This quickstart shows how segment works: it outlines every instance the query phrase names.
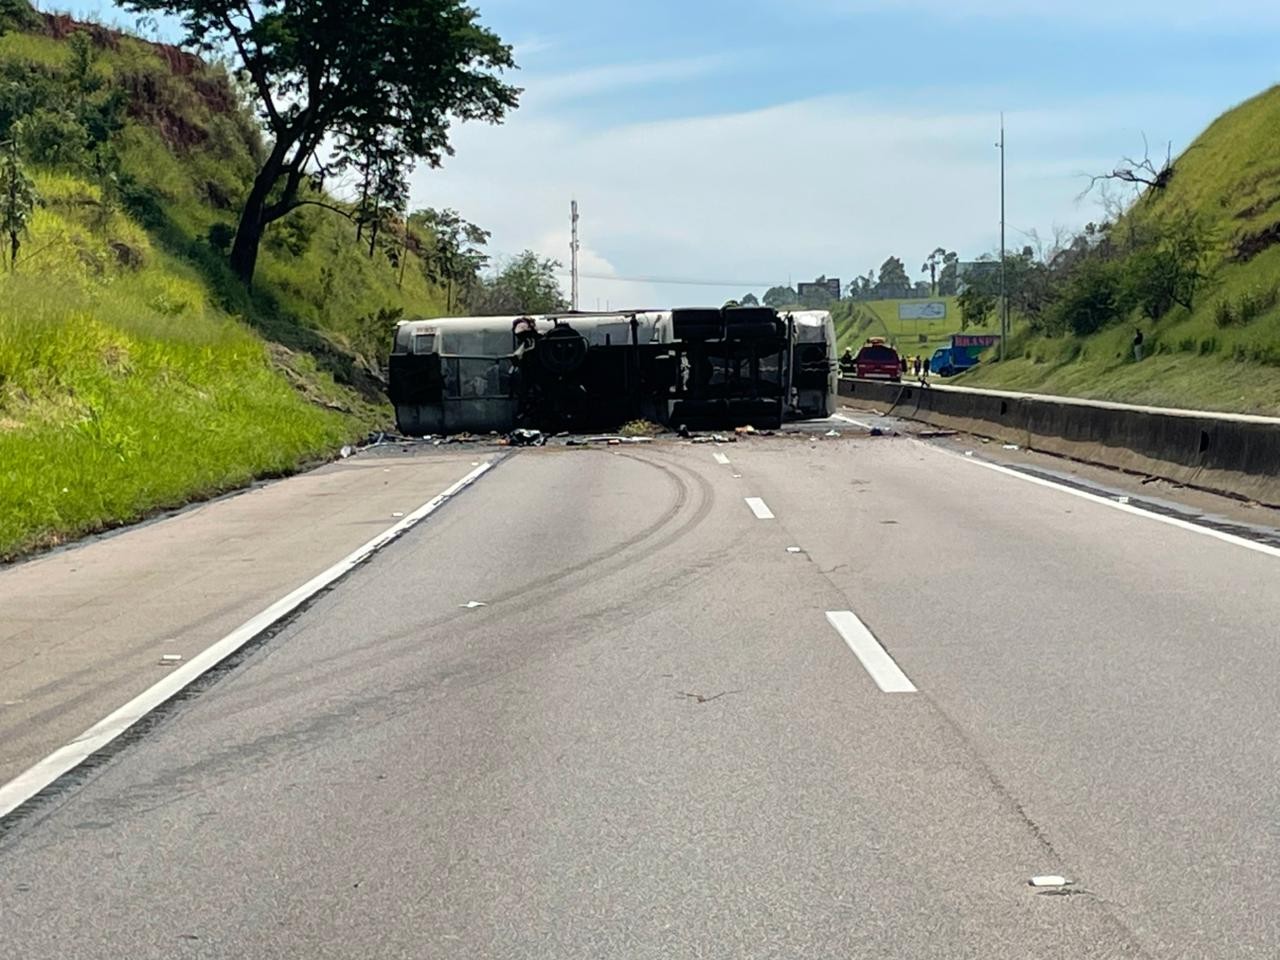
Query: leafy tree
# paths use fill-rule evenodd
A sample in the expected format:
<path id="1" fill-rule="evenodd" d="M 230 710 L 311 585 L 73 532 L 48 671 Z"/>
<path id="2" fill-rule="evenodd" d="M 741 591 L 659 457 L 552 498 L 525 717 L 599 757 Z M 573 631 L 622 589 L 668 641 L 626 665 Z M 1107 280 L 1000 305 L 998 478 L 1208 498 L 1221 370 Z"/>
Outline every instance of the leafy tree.
<path id="1" fill-rule="evenodd" d="M 490 233 L 465 220 L 455 210 L 426 208 L 414 212 L 409 218 L 409 225 L 424 228 L 432 234 L 431 249 L 423 259 L 425 273 L 429 282 L 446 287 L 446 310 L 452 312 L 456 303 L 456 292 L 468 291 L 476 284 L 478 273 L 489 260 L 481 249 L 489 239 Z"/>
<path id="2" fill-rule="evenodd" d="M 30 220 L 39 200 L 34 183 L 24 169 L 19 157 L 16 143 L 11 141 L 0 147 L 0 200 L 0 229 L 7 235 L 9 242 L 9 269 L 15 269 L 22 238 L 28 232 Z"/>
<path id="3" fill-rule="evenodd" d="M 902 260 L 894 256 L 890 256 L 882 265 L 879 271 L 879 280 L 876 286 L 876 294 L 883 298 L 892 298 L 909 296 L 911 289 L 911 282 Z"/>
<path id="4" fill-rule="evenodd" d="M 1176 304 L 1192 310 L 1197 292 L 1207 279 L 1207 261 L 1211 248 L 1211 237 L 1206 227 L 1193 214 L 1185 214 L 1156 225 L 1148 242 L 1139 247 L 1125 259 L 1120 296 L 1124 308 L 1139 307 L 1147 318 L 1158 321 Z"/>
<path id="5" fill-rule="evenodd" d="M 949 251 L 944 254 L 935 292 L 938 295 L 949 296 L 956 295 L 958 288 L 958 268 L 959 258 L 957 252 Z"/>
<path id="6" fill-rule="evenodd" d="M 943 247 L 938 247 L 931 252 L 921 268 L 922 273 L 926 272 L 929 274 L 931 295 L 937 296 L 938 291 L 938 284 L 937 280 L 938 268 L 942 264 L 947 252 Z"/>
<path id="7" fill-rule="evenodd" d="M 554 259 L 540 257 L 527 249 L 493 277 L 481 280 L 475 299 L 475 312 L 485 315 L 496 315 L 538 313 L 553 313 L 566 310 L 568 306 L 555 275 L 562 265 Z"/>
<path id="8" fill-rule="evenodd" d="M 229 55 L 250 79 L 260 114 L 273 140 L 243 205 L 230 257 L 231 266 L 245 284 L 252 282 L 264 229 L 304 203 L 327 204 L 302 192 L 303 185 L 348 169 L 356 159 L 374 156 L 383 176 L 403 179 L 415 158 L 436 167 L 451 151 L 448 136 L 452 119 L 498 122 L 516 105 L 519 91 L 501 80 L 501 71 L 514 66 L 511 48 L 478 22 L 478 12 L 459 0 L 124 0 L 125 8 L 141 14 L 163 13 L 181 18 L 189 46 Z M 328 161 L 316 160 L 321 145 L 331 145 Z"/>
<path id="9" fill-rule="evenodd" d="M 749 292 L 743 296 L 739 302 L 743 306 L 760 306 L 760 301 L 755 294 Z"/>
<path id="10" fill-rule="evenodd" d="M 1118 319 L 1123 310 L 1120 275 L 1122 269 L 1119 263 L 1090 258 L 1079 264 L 1066 281 L 1052 312 L 1051 327 L 1068 330 L 1077 336 L 1086 336 L 1094 333 Z"/>
<path id="11" fill-rule="evenodd" d="M 790 287 L 776 286 L 767 290 L 762 299 L 764 305 L 777 309 L 797 304 L 799 299 L 794 289 Z"/>

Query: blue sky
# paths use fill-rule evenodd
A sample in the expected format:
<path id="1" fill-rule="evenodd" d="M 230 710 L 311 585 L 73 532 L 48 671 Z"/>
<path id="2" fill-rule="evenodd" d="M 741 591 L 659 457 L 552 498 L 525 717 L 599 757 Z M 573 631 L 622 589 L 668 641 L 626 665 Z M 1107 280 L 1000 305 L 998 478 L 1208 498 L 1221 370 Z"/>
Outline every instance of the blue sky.
<path id="1" fill-rule="evenodd" d="M 1141 149 L 1144 133 L 1158 152 L 1170 139 L 1179 151 L 1220 112 L 1276 82 L 1280 69 L 1280 6 L 1260 0 L 1158 0 L 1043 2 L 936 0 L 649 0 L 645 2 L 474 0 L 486 24 L 516 46 L 524 104 L 502 127 L 462 126 L 453 135 L 458 154 L 441 169 L 414 174 L 415 204 L 452 207 L 493 232 L 493 250 L 505 256 L 527 247 L 567 260 L 569 199 L 581 202 L 583 255 L 583 307 L 718 302 L 755 284 L 864 273 L 895 253 L 914 271 L 934 246 L 953 248 L 969 259 L 998 244 L 998 115 L 1007 113 L 1009 246 L 1101 217 L 1096 196 L 1080 199 L 1088 176 Z M 132 19 L 106 3 L 90 0 L 65 6 L 125 25 Z M 723 286 L 670 285 L 658 279 L 731 280 Z M 638 283 L 603 277 L 655 278 Z"/>

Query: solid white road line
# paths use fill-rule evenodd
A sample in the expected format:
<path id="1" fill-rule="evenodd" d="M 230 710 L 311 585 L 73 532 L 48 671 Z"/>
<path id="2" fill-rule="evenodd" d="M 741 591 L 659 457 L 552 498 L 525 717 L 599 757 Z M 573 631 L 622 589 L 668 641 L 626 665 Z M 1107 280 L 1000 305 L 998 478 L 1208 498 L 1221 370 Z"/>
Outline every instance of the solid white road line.
<path id="1" fill-rule="evenodd" d="M 718 464 L 727 465 L 730 463 L 730 459 L 722 453 L 718 452 L 714 452 L 713 457 Z"/>
<path id="2" fill-rule="evenodd" d="M 944 455 L 1031 483 L 1048 488 L 1121 511 L 1216 539 L 1274 557 L 1280 557 L 1280 548 L 1255 541 L 1178 518 L 1156 513 L 1100 495 L 1080 490 L 1010 468 L 973 457 L 967 457 L 944 450 L 932 445 L 925 445 Z"/>
<path id="3" fill-rule="evenodd" d="M 0 820 L 113 741 L 140 720 L 165 703 L 266 630 L 435 511 L 490 469 L 492 464 L 485 461 L 459 481 L 335 564 L 283 597 L 90 728 L 70 743 L 58 749 L 0 788 Z"/>
<path id="4" fill-rule="evenodd" d="M 834 611 L 825 613 L 828 620 L 841 636 L 882 691 L 888 693 L 913 693 L 917 689 L 861 621 L 850 611 Z"/>
<path id="5" fill-rule="evenodd" d="M 745 501 L 756 517 L 757 519 L 766 520 L 775 518 L 773 513 L 761 498 L 757 497 L 746 497 Z"/>

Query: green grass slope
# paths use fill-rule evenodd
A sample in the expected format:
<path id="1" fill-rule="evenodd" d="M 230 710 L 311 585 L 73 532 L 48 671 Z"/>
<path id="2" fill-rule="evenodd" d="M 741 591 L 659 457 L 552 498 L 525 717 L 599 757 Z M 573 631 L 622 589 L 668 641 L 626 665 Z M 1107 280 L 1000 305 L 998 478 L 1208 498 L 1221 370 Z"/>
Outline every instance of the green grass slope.
<path id="1" fill-rule="evenodd" d="M 1010 346 L 1014 359 L 979 367 L 961 379 L 965 384 L 1068 394 L 1102 399 L 1239 412 L 1280 414 L 1280 157 L 1274 149 L 1280 134 L 1280 87 L 1274 87 L 1222 115 L 1177 159 L 1174 177 L 1163 192 L 1135 204 L 1117 229 L 1182 210 L 1198 213 L 1212 226 L 1215 250 L 1211 280 L 1190 311 L 1178 306 L 1156 323 L 1132 317 L 1088 337 L 1044 338 L 1021 333 Z M 1140 363 L 1133 362 L 1130 345 L 1136 325 L 1145 332 L 1147 357 Z"/>
<path id="2" fill-rule="evenodd" d="M 240 486 L 256 477 L 285 474 L 390 419 L 378 394 L 374 367 L 396 316 L 438 314 L 439 297 L 414 254 L 424 241 L 411 236 L 402 271 L 380 247 L 371 259 L 348 220 L 318 208 L 303 209 L 269 231 L 253 295 L 236 285 L 210 232 L 231 225 L 261 149 L 256 127 L 221 72 L 179 52 L 91 26 L 100 98 L 121 90 L 128 99 L 122 127 L 111 140 L 120 161 L 119 189 L 105 190 L 84 162 L 45 163 L 31 168 L 41 199 L 15 271 L 0 270 L 0 559 Z M 56 89 L 68 71 L 70 20 L 36 16 L 0 35 L 0 122 L 7 93 Z"/>
<path id="3" fill-rule="evenodd" d="M 937 348 L 948 345 L 953 334 L 962 332 L 960 313 L 955 296 L 936 297 L 947 305 L 947 317 L 940 320 L 899 320 L 898 308 L 900 304 L 920 301 L 894 299 L 863 301 L 843 300 L 833 305 L 831 310 L 837 333 L 838 349 L 841 353 L 847 346 L 855 350 L 869 337 L 884 337 L 894 344 L 902 355 L 930 357 Z M 991 327 L 971 327 L 965 332 L 974 333 L 996 332 L 993 319 Z"/>

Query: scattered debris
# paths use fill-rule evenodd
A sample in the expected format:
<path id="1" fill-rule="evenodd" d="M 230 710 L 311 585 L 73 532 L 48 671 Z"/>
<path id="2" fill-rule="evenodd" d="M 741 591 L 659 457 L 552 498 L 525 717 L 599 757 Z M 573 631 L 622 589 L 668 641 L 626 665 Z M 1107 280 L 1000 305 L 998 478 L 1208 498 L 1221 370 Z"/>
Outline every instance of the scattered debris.
<path id="1" fill-rule="evenodd" d="M 1020 449 L 1017 444 L 1006 443 L 1002 445 L 1002 449 L 1006 450 L 1015 451 Z"/>
<path id="2" fill-rule="evenodd" d="M 990 443 L 990 439 L 988 438 L 981 438 L 980 441 L 983 444 L 988 444 Z"/>
<path id="3" fill-rule="evenodd" d="M 736 473 L 731 475 L 731 477 L 735 479 L 739 479 L 742 478 L 742 474 L 736 474 Z"/>
<path id="4" fill-rule="evenodd" d="M 887 519 L 879 522 L 883 525 L 898 525 L 898 521 L 891 519 Z"/>
<path id="5" fill-rule="evenodd" d="M 727 436 L 723 434 L 717 433 L 711 436 L 712 441 L 719 443 L 729 443 L 738 441 L 736 436 Z"/>
<path id="6" fill-rule="evenodd" d="M 1118 496 L 1114 498 L 1118 503 L 1123 504 L 1130 504 L 1130 497 L 1126 496 Z"/>
<path id="7" fill-rule="evenodd" d="M 801 548 L 797 546 L 788 546 L 785 550 L 789 553 L 797 554 L 802 552 Z"/>
<path id="8" fill-rule="evenodd" d="M 391 514 L 392 518 L 403 518 L 406 514 L 403 512 L 394 512 Z"/>
<path id="9" fill-rule="evenodd" d="M 179 662 L 183 659 L 181 654 L 164 654 L 160 657 L 162 662 L 169 663 Z"/>
<path id="10" fill-rule="evenodd" d="M 340 451 L 340 457 L 344 459 L 348 458 L 354 454 L 355 450 L 351 445 L 344 445 Z"/>
<path id="11" fill-rule="evenodd" d="M 547 438 L 540 430 L 524 428 L 516 428 L 506 438 L 509 444 L 513 446 L 540 446 L 546 444 Z"/>
<path id="12" fill-rule="evenodd" d="M 753 435 L 758 432 L 754 426 L 747 424 L 748 425 L 741 426 L 735 429 L 735 434 L 740 435 Z"/>
<path id="13" fill-rule="evenodd" d="M 458 605 L 462 608 L 467 609 L 473 609 L 481 607 L 486 607 L 488 603 L 472 600 L 464 604 Z"/>
<path id="14" fill-rule="evenodd" d="M 831 429 L 824 434 L 825 437 L 837 438 L 841 436 L 841 433 L 833 429 Z"/>
<path id="15" fill-rule="evenodd" d="M 885 433 L 880 427 L 874 427 L 869 431 L 869 435 L 873 437 L 880 437 L 885 435 Z"/>
<path id="16" fill-rule="evenodd" d="M 941 430 L 932 430 L 919 432 L 915 435 L 921 439 L 935 439 L 952 437 L 957 435 L 957 431 Z M 984 439 L 982 442 L 989 442 Z"/>
<path id="17" fill-rule="evenodd" d="M 967 457 L 972 457 L 975 453 L 971 450 L 967 450 L 965 451 L 964 452 L 964 456 Z"/>
<path id="18" fill-rule="evenodd" d="M 1070 881 L 1061 876 L 1055 875 L 1043 875 L 1030 878 L 1029 885 L 1035 887 L 1059 887 L 1069 885 Z"/>

